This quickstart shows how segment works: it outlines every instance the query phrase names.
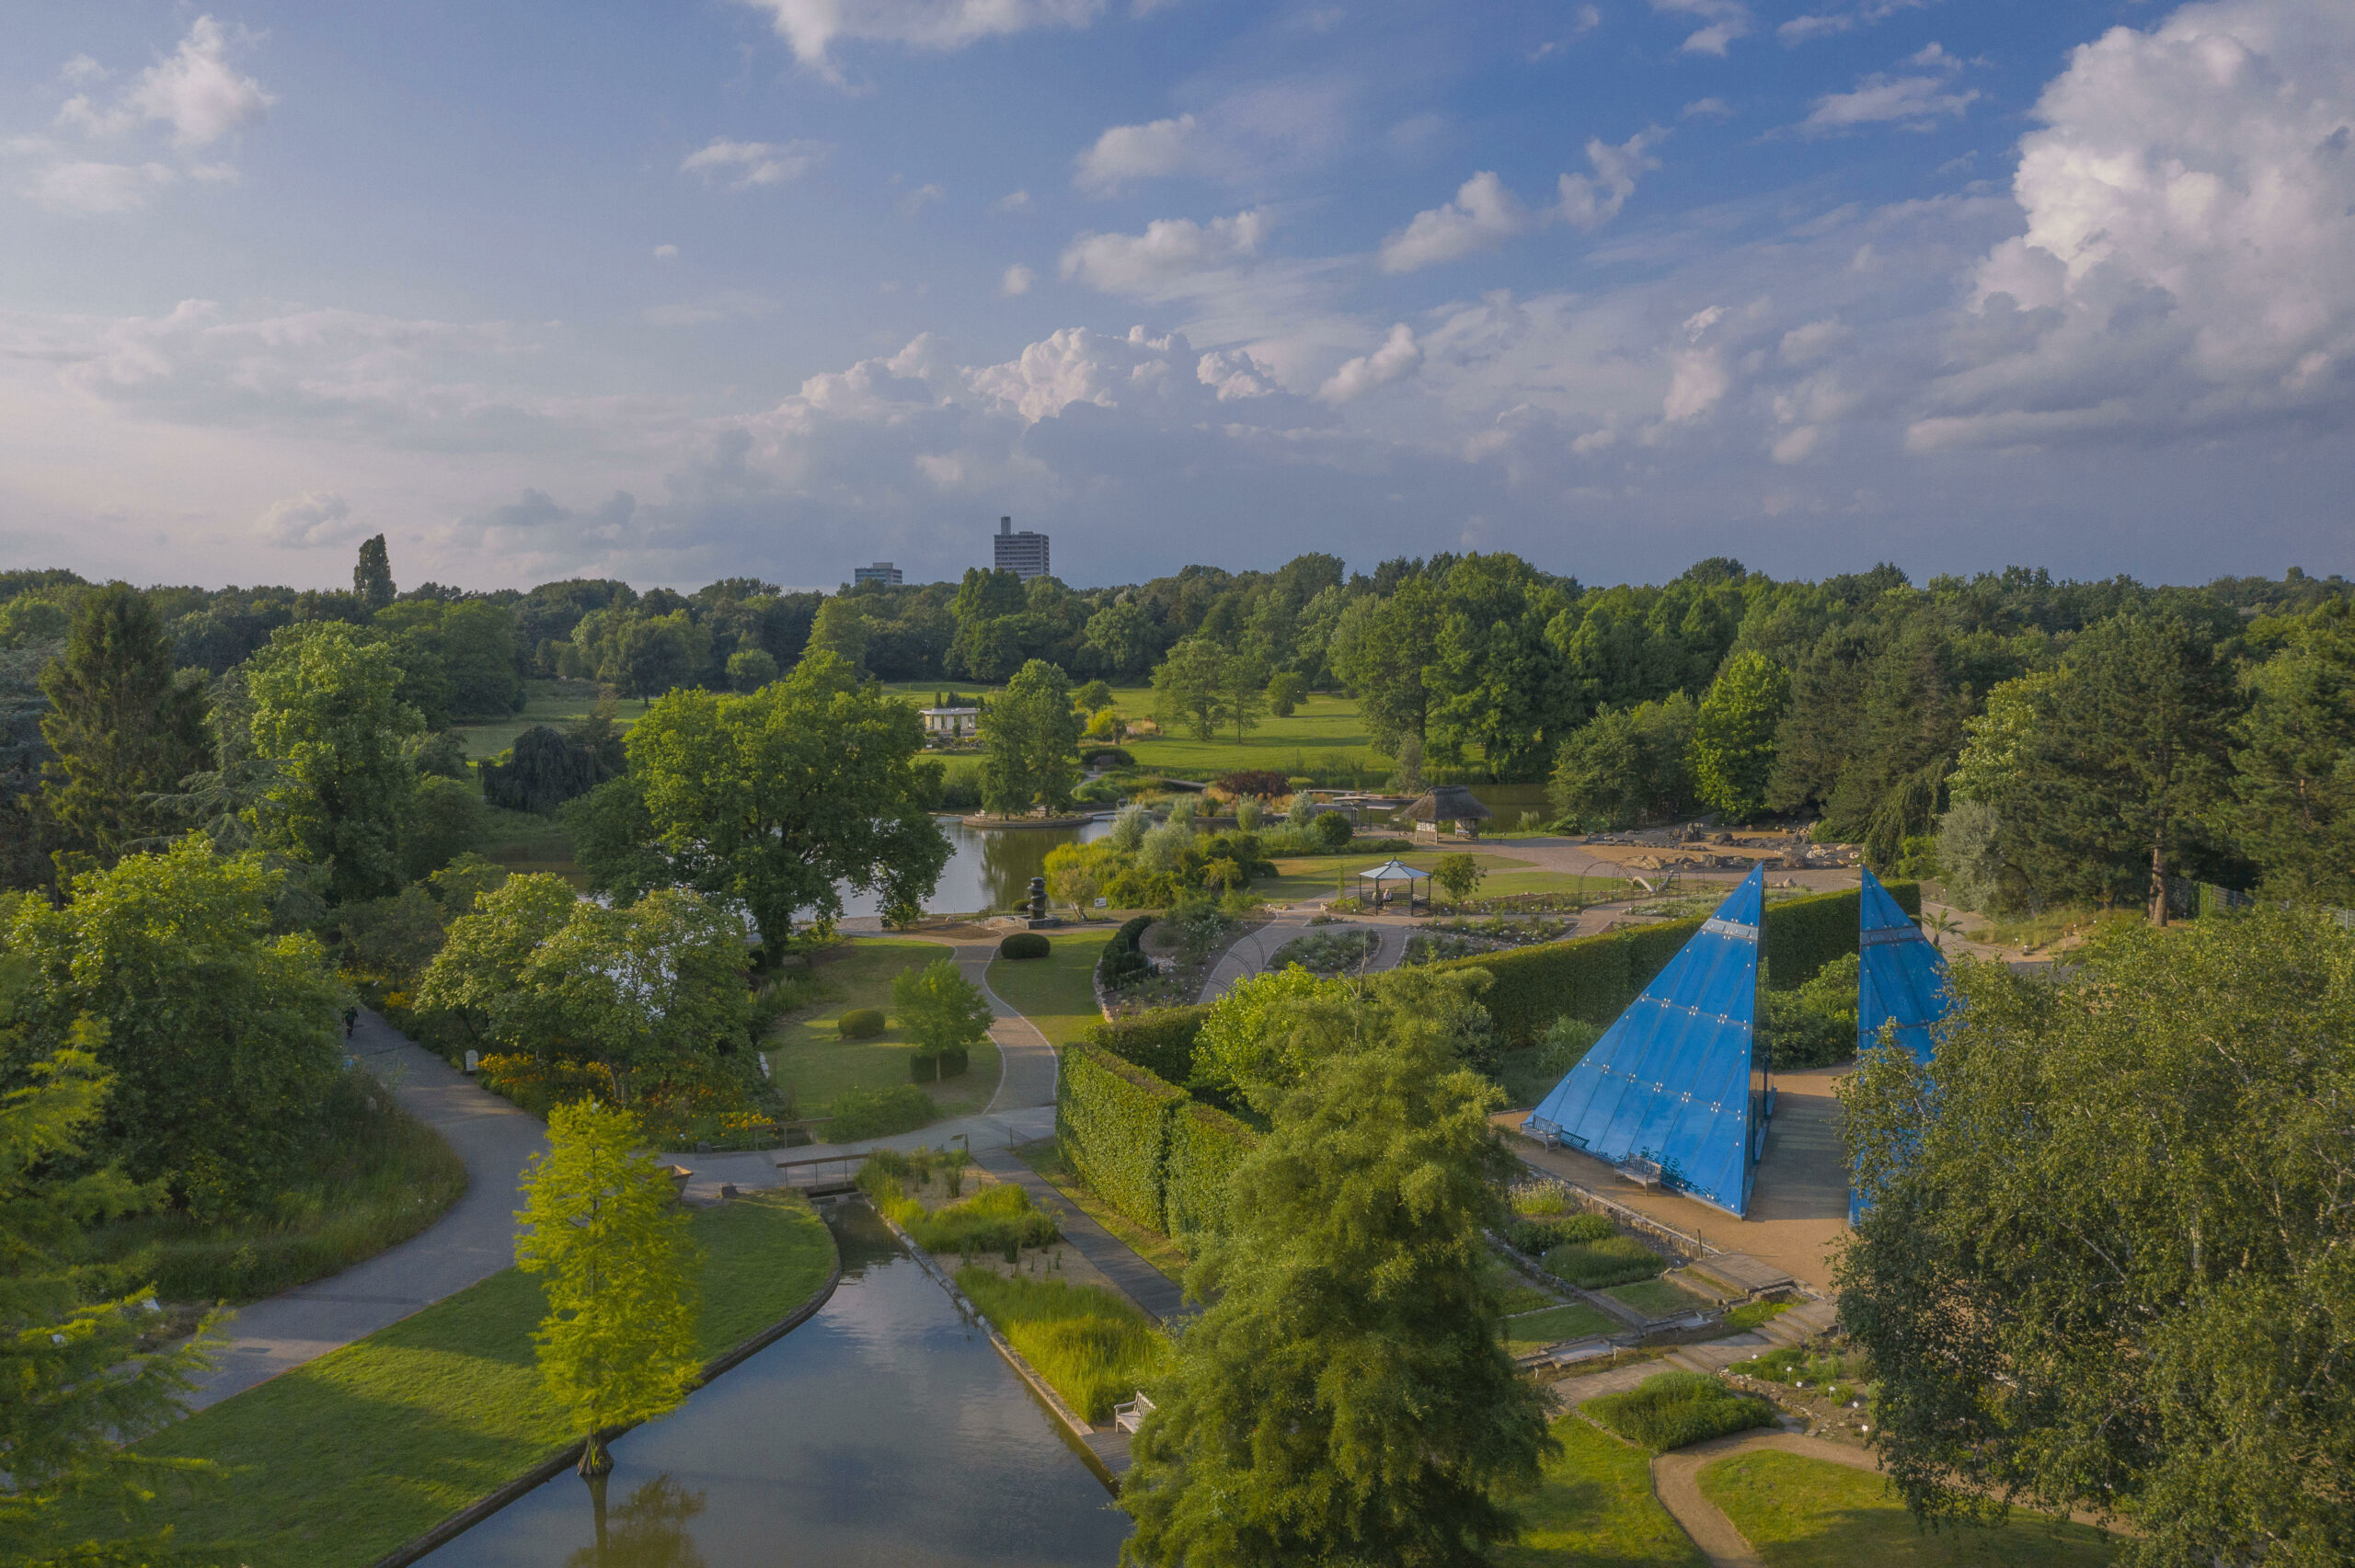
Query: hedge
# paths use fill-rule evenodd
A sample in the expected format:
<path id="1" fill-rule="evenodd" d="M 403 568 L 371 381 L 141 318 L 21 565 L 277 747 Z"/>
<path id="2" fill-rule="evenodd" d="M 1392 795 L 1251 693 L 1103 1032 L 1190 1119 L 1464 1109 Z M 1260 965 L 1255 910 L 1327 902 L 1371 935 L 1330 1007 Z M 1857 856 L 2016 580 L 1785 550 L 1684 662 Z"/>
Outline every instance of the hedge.
<path id="1" fill-rule="evenodd" d="M 1566 1013 L 1607 1027 L 1704 923 L 1693 919 L 1632 928 L 1557 943 L 1443 961 L 1430 966 L 1438 970 L 1484 968 L 1494 978 L 1484 1001 L 1499 1032 L 1512 1047 L 1532 1045 L 1556 1018 Z M 1837 956 L 1857 951 L 1858 892 L 1852 890 L 1809 897 L 1766 907 L 1763 943 L 1770 983 L 1778 991 L 1802 984 Z M 1910 913 L 1919 913 L 1919 884 L 1889 883 L 1890 893 Z"/>
<path id="2" fill-rule="evenodd" d="M 1132 978 L 1144 974 L 1152 967 L 1140 949 L 1143 933 L 1156 917 L 1151 914 L 1134 916 L 1118 928 L 1100 952 L 1096 970 L 1096 982 L 1106 990 L 1116 990 Z"/>
<path id="3" fill-rule="evenodd" d="M 1237 1119 L 1210 1105 L 1189 1101 L 1171 1118 L 1163 1207 L 1174 1236 L 1181 1240 L 1196 1234 L 1223 1232 L 1228 1228 L 1233 1204 L 1233 1176 L 1239 1164 L 1258 1145 L 1258 1136 Z"/>
<path id="4" fill-rule="evenodd" d="M 1058 1083 L 1056 1129 L 1064 1159 L 1087 1185 L 1123 1215 L 1153 1230 L 1168 1234 L 1163 1202 L 1170 1119 L 1189 1100 L 1184 1091 L 1094 1045 L 1077 1041 L 1063 1047 Z"/>
<path id="5" fill-rule="evenodd" d="M 1189 1005 L 1154 1010 L 1097 1024 L 1087 1036 L 1091 1043 L 1172 1084 L 1182 1085 L 1190 1081 L 1192 1058 L 1199 1033 L 1211 1010 L 1208 1005 Z"/>

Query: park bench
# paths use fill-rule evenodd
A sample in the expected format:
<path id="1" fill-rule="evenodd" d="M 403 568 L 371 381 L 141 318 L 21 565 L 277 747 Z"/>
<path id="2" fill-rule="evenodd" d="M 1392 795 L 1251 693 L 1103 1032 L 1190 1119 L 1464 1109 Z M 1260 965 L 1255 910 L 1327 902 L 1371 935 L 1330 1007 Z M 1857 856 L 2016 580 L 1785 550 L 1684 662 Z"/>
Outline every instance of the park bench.
<path id="1" fill-rule="evenodd" d="M 1140 1391 L 1132 1401 L 1116 1404 L 1114 1412 L 1114 1424 L 1120 1430 L 1133 1435 L 1140 1427 L 1145 1416 L 1153 1413 L 1155 1408 L 1152 1401 Z"/>

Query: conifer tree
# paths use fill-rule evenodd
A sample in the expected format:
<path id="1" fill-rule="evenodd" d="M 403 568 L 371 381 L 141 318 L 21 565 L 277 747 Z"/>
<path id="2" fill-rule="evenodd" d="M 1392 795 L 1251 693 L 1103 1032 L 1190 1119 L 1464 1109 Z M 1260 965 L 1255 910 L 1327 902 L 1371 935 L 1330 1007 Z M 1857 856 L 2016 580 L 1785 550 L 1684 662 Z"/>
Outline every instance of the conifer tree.
<path id="1" fill-rule="evenodd" d="M 117 581 L 88 591 L 78 601 L 64 648 L 40 678 L 52 710 L 40 719 L 41 732 L 56 756 L 42 787 L 44 806 L 70 853 L 109 865 L 135 841 L 155 832 L 155 808 L 142 797 L 172 788 L 185 776 L 209 765 L 203 688 L 175 680 L 170 642 L 147 595 Z"/>
<path id="2" fill-rule="evenodd" d="M 579 1473 L 592 1478 L 612 1468 L 603 1436 L 613 1428 L 654 1419 L 676 1408 L 698 1382 L 696 1253 L 668 1174 L 642 1147 L 638 1123 L 630 1114 L 592 1100 L 557 1108 L 549 1117 L 549 1150 L 534 1158 L 526 1173 L 526 1207 L 516 1217 L 527 1229 L 517 1237 L 517 1266 L 545 1276 L 549 1310 L 534 1334 L 543 1378 L 551 1394 L 568 1406 L 584 1436 Z"/>

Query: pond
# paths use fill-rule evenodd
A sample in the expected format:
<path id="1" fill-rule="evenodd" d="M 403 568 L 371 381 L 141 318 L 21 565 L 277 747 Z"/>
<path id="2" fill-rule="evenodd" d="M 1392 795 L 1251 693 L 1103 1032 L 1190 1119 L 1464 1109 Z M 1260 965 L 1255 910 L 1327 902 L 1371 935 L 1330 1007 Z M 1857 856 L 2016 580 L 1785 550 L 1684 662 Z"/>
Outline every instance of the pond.
<path id="1" fill-rule="evenodd" d="M 1060 844 L 1091 841 L 1110 832 L 1109 820 L 1096 820 L 1074 828 L 974 829 L 951 817 L 934 818 L 951 842 L 951 855 L 925 908 L 930 913 L 983 913 L 1011 910 L 1027 896 L 1029 879 L 1042 874 L 1047 854 Z M 880 914 L 879 896 L 844 886 L 843 889 L 845 915 Z"/>
<path id="2" fill-rule="evenodd" d="M 811 1320 L 704 1389 L 671 1417 L 628 1433 L 613 1445 L 603 1550 L 589 1487 L 569 1471 L 420 1561 L 433 1568 L 970 1568 L 1000 1564 L 1110 1568 L 1130 1528 L 1105 1489 L 1027 1387 L 860 1202 L 844 1202 L 829 1214 L 845 1268 L 836 1294 Z"/>

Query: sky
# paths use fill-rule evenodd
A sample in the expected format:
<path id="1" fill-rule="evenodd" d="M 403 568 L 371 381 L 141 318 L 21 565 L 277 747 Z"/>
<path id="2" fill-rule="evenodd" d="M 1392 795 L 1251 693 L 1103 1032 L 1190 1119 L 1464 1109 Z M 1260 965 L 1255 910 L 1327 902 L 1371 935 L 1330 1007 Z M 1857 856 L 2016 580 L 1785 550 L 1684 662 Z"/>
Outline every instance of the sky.
<path id="1" fill-rule="evenodd" d="M 1586 581 L 1661 580 L 1714 554 L 1790 578 L 1899 564 L 1915 578 L 2020 564 L 2161 581 L 2355 569 L 2355 6 L 2334 0 L 2142 4 L 2040 0 L 591 0 L 351 5 L 21 2 L 0 53 L 0 567 L 58 566 L 139 581 L 344 584 L 360 538 L 385 533 L 398 579 L 493 589 L 578 575 L 687 586 L 734 574 L 825 588 L 879 558 L 925 581 L 985 564 L 997 518 L 1051 534 L 1056 575 L 1077 586 L 1138 581 L 1195 561 L 1245 570 L 1322 549 L 1365 571 L 1387 556 L 1500 548 Z"/>

